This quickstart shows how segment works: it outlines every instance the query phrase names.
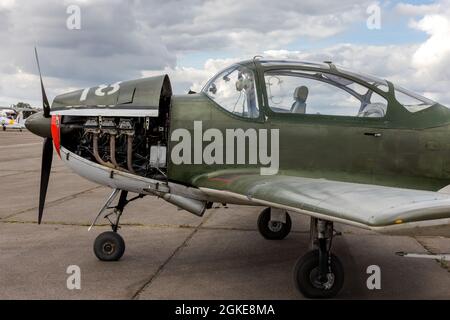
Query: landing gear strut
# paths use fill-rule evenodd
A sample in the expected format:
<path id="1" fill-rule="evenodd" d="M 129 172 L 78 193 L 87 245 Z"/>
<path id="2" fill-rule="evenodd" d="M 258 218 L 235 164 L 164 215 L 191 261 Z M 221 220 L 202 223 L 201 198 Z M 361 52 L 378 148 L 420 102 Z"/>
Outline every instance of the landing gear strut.
<path id="1" fill-rule="evenodd" d="M 311 298 L 331 298 L 337 295 L 344 283 L 344 272 L 343 267 L 340 261 L 335 255 L 331 253 L 331 248 L 333 236 L 333 222 L 311 218 L 311 246 L 313 249 L 300 258 L 297 262 L 294 269 L 294 281 L 298 290 L 306 297 Z"/>
<path id="2" fill-rule="evenodd" d="M 127 191 L 115 189 L 109 197 L 91 225 L 89 230 L 93 227 L 100 216 L 108 209 L 112 209 L 114 210 L 103 217 L 109 220 L 112 230 L 113 231 L 103 232 L 95 239 L 93 249 L 97 258 L 102 261 L 116 261 L 121 258 L 125 251 L 125 243 L 122 237 L 117 232 L 120 227 L 119 224 L 121 216 L 126 205 L 131 202 L 144 196 L 145 195 L 139 195 L 128 200 L 127 199 L 128 192 Z M 120 191 L 120 196 L 117 205 L 113 207 L 110 206 L 111 204 L 117 196 Z M 114 215 L 114 219 L 110 217 Z"/>

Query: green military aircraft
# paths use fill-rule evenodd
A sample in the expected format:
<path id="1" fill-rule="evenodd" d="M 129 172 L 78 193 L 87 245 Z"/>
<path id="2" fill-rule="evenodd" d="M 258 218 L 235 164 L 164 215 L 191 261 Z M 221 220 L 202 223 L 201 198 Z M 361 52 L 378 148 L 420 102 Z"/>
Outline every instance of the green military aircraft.
<path id="1" fill-rule="evenodd" d="M 114 190 L 93 222 L 104 215 L 111 223 L 112 231 L 100 234 L 94 242 L 94 252 L 101 261 L 120 260 L 125 248 L 124 241 L 117 232 L 122 211 L 129 202 L 147 195 L 157 196 L 200 217 L 215 203 L 246 205 L 265 207 L 258 219 L 258 230 L 268 240 L 281 240 L 291 231 L 290 212 L 311 216 L 311 250 L 298 260 L 294 273 L 295 284 L 301 293 L 310 298 L 327 298 L 335 296 L 343 286 L 344 273 L 341 261 L 330 251 L 336 222 L 386 234 L 407 235 L 450 235 L 450 126 L 450 111 L 447 107 L 376 77 L 350 71 L 328 62 L 320 63 L 255 59 L 232 65 L 214 76 L 199 93 L 173 96 L 169 77 L 165 75 L 93 87 L 57 96 L 50 107 L 41 79 L 44 111 L 29 118 L 26 123 L 27 129 L 44 138 L 39 209 L 39 224 L 42 218 L 54 147 L 61 159 L 77 174 Z M 137 196 L 128 198 L 129 191 Z"/>

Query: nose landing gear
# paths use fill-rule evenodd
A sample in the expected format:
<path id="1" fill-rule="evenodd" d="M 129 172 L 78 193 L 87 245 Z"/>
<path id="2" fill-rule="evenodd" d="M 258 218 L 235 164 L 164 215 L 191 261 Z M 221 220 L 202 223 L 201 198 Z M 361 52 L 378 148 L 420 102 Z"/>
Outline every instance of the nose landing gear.
<path id="1" fill-rule="evenodd" d="M 109 209 L 113 209 L 113 211 L 105 215 L 105 217 L 111 225 L 112 231 L 104 232 L 99 235 L 95 240 L 93 245 L 94 253 L 99 260 L 104 261 L 117 261 L 122 257 L 125 251 L 125 243 L 123 239 L 117 231 L 120 227 L 119 224 L 120 218 L 126 205 L 131 202 L 144 196 L 145 195 L 139 195 L 128 200 L 127 199 L 128 192 L 127 191 L 115 189 L 109 197 L 92 224 L 89 229 L 90 230 L 94 225 L 103 212 Z M 120 196 L 117 205 L 113 207 L 109 207 L 118 194 L 120 190 Z M 111 215 L 115 215 L 115 219 L 111 220 Z"/>
<path id="2" fill-rule="evenodd" d="M 102 261 L 116 261 L 120 259 L 124 253 L 125 249 L 125 243 L 122 237 L 118 233 L 111 231 L 107 231 L 109 232 L 104 232 L 99 235 L 95 240 L 94 245 L 94 252 L 97 258 Z"/>

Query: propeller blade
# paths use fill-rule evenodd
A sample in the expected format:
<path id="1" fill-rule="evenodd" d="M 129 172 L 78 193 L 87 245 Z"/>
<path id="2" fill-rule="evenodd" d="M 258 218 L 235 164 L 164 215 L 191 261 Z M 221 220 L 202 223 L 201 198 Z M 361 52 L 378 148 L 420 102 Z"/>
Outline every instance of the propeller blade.
<path id="1" fill-rule="evenodd" d="M 42 96 L 43 101 L 43 105 L 44 117 L 49 118 L 50 116 L 50 106 L 45 90 L 42 77 L 39 60 L 38 55 L 37 49 L 35 46 L 35 56 L 38 68 L 40 80 Z"/>
<path id="2" fill-rule="evenodd" d="M 53 156 L 53 151 L 52 138 L 44 138 L 43 150 L 42 159 L 41 173 L 40 190 L 39 203 L 38 220 L 38 224 L 40 224 L 42 219 L 46 196 L 47 190 L 50 174 Z"/>

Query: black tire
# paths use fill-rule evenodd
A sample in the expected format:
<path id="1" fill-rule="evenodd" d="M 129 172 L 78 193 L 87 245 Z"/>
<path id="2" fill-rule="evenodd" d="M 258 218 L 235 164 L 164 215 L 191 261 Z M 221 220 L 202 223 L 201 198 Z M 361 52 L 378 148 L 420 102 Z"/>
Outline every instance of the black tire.
<path id="1" fill-rule="evenodd" d="M 291 219 L 288 213 L 286 211 L 286 223 L 270 221 L 271 216 L 270 212 L 271 208 L 265 208 L 261 213 L 258 218 L 258 229 L 261 234 L 265 239 L 272 240 L 281 240 L 285 238 L 291 231 L 292 223 Z"/>
<path id="2" fill-rule="evenodd" d="M 297 288 L 305 297 L 309 298 L 322 299 L 333 298 L 339 293 L 343 286 L 344 280 L 344 270 L 342 264 L 338 258 L 338 257 L 331 253 L 331 272 L 327 283 L 323 284 L 317 278 L 319 270 L 319 250 L 314 250 L 308 252 L 297 261 L 294 270 L 294 281 Z"/>
<path id="3" fill-rule="evenodd" d="M 108 231 L 100 234 L 94 241 L 94 252 L 97 258 L 102 261 L 116 261 L 120 259 L 124 253 L 125 249 L 125 243 L 122 237 L 117 233 L 112 231 Z"/>

